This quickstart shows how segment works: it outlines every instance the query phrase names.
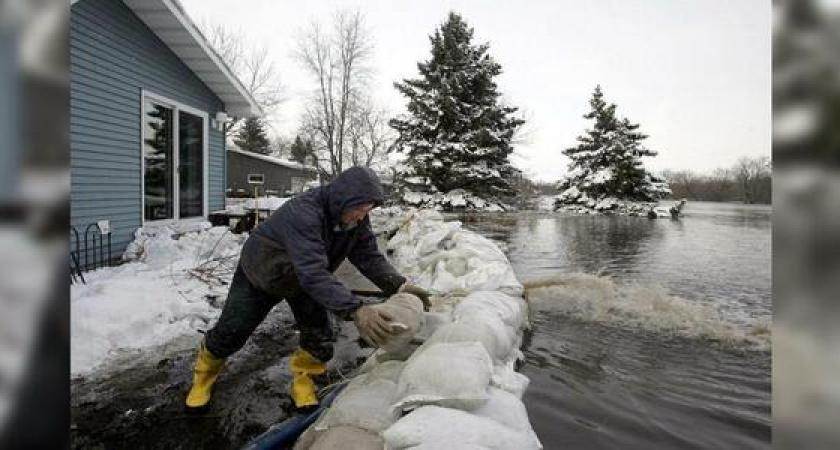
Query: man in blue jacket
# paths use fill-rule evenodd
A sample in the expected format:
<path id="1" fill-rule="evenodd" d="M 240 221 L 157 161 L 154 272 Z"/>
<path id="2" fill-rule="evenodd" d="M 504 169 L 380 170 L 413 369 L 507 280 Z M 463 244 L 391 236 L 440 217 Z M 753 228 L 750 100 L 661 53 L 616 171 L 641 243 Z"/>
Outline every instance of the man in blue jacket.
<path id="1" fill-rule="evenodd" d="M 375 346 L 381 344 L 390 332 L 390 318 L 375 308 L 363 305 L 333 274 L 346 258 L 388 296 L 395 294 L 407 281 L 380 253 L 367 213 L 383 203 L 384 196 L 377 176 L 370 168 L 353 167 L 339 174 L 330 184 L 310 190 L 292 198 L 255 229 L 244 244 L 222 313 L 215 326 L 208 331 L 199 349 L 194 370 L 193 383 L 186 400 L 187 408 L 201 408 L 208 404 L 213 386 L 226 358 L 240 349 L 273 307 L 284 298 L 289 304 L 300 331 L 299 347 L 294 353 L 289 365 L 293 374 L 292 397 L 298 409 L 318 405 L 315 386 L 311 376 L 325 373 L 326 363 L 332 356 L 334 336 L 328 312 L 347 319 L 352 318 L 364 339 Z"/>

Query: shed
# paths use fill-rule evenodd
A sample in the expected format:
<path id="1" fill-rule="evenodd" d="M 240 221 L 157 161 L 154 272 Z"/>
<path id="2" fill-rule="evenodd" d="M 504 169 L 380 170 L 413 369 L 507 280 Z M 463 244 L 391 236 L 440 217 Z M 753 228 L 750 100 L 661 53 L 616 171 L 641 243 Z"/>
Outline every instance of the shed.
<path id="1" fill-rule="evenodd" d="M 271 156 L 230 148 L 227 157 L 228 170 L 227 183 L 229 197 L 239 197 L 253 195 L 254 186 L 249 181 L 263 180 L 260 186 L 260 192 L 267 195 L 286 196 L 301 192 L 310 184 L 318 180 L 317 172 L 315 168 L 291 161 Z"/>

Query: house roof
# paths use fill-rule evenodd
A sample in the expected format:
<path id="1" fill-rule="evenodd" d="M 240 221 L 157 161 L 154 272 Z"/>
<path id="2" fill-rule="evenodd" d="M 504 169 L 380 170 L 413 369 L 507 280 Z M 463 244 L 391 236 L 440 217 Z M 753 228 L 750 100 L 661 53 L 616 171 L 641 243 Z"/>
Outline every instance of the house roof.
<path id="1" fill-rule="evenodd" d="M 186 13 L 178 0 L 121 0 L 189 67 L 224 103 L 228 114 L 239 117 L 256 117 L 265 115 L 263 110 L 213 48 Z M 76 0 L 71 3 L 76 3 L 80 0 Z"/>
<path id="2" fill-rule="evenodd" d="M 228 151 L 234 153 L 250 157 L 288 168 L 317 172 L 316 168 L 295 162 L 266 155 L 263 155 L 233 148 L 229 148 Z"/>

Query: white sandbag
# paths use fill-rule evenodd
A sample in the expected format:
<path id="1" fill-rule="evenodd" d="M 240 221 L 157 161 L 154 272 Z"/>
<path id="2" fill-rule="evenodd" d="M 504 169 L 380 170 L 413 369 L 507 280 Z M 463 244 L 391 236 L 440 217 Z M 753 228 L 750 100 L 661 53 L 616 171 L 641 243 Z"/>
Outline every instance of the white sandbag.
<path id="1" fill-rule="evenodd" d="M 527 311 L 527 306 L 524 300 L 520 297 L 514 297 L 498 291 L 481 291 L 471 293 L 458 304 L 454 310 L 453 317 L 456 321 L 477 311 L 491 312 L 496 315 L 507 325 L 517 329 L 523 327 L 526 321 Z"/>
<path id="2" fill-rule="evenodd" d="M 399 417 L 390 407 L 395 395 L 397 387 L 396 382 L 380 377 L 370 377 L 370 373 L 356 377 L 336 398 L 316 427 L 319 431 L 331 429 L 340 426 L 349 426 L 377 433 L 381 432 L 392 424 Z"/>
<path id="3" fill-rule="evenodd" d="M 343 448 L 357 450 L 381 450 L 384 444 L 382 438 L 378 435 L 361 429 L 350 427 L 335 427 L 327 430 L 320 434 L 312 445 L 308 450 L 333 450 Z"/>
<path id="4" fill-rule="evenodd" d="M 392 329 L 396 329 L 397 326 L 404 330 L 389 337 L 385 343 L 381 348 L 387 353 L 395 355 L 403 354 L 406 358 L 411 353 L 406 353 L 406 348 L 411 342 L 413 337 L 422 327 L 425 320 L 422 301 L 417 296 L 407 293 L 399 293 L 392 296 L 385 302 L 373 306 L 379 310 L 385 312 L 392 318 Z"/>
<path id="5" fill-rule="evenodd" d="M 517 333 L 513 328 L 504 324 L 504 322 L 492 313 L 476 311 L 468 316 L 463 317 L 457 322 L 467 327 L 472 329 L 477 338 L 484 342 L 488 342 L 492 341 L 494 349 L 491 355 L 496 363 L 500 363 L 509 360 L 517 340 Z"/>
<path id="6" fill-rule="evenodd" d="M 456 249 L 465 254 L 466 257 L 478 257 L 486 261 L 492 261 L 508 263 L 507 257 L 495 243 L 489 239 L 481 235 L 471 231 L 462 229 L 452 235 L 451 239 Z"/>
<path id="7" fill-rule="evenodd" d="M 431 448 L 451 448 L 455 445 L 464 444 L 474 444 L 497 450 L 535 450 L 540 448 L 531 437 L 506 427 L 491 419 L 460 410 L 433 406 L 424 406 L 404 416 L 382 434 L 385 441 L 385 448 L 391 450 L 400 450 L 423 444 Z"/>
<path id="8" fill-rule="evenodd" d="M 503 390 L 491 387 L 489 390 L 489 398 L 484 404 L 471 412 L 476 415 L 488 418 L 493 420 L 504 426 L 531 438 L 537 448 L 543 448 L 529 421 L 528 415 L 524 405 L 519 398 L 512 394 Z"/>
<path id="9" fill-rule="evenodd" d="M 404 367 L 405 363 L 401 361 L 387 361 L 376 365 L 367 372 L 367 377 L 370 379 L 382 379 L 391 381 L 395 383 L 398 381 Z"/>
<path id="10" fill-rule="evenodd" d="M 424 342 L 430 338 L 437 330 L 444 326 L 453 322 L 452 314 L 449 312 L 431 312 L 424 312 L 424 324 L 420 331 L 415 334 L 415 339 Z"/>
<path id="11" fill-rule="evenodd" d="M 418 255 L 425 255 L 445 249 L 443 245 L 441 245 L 442 241 L 449 239 L 455 231 L 459 229 L 461 225 L 460 222 L 455 221 L 453 222 L 446 222 L 435 228 L 430 230 L 422 236 L 419 236 L 416 247 L 416 251 Z"/>
<path id="12" fill-rule="evenodd" d="M 475 342 L 480 343 L 494 360 L 501 361 L 505 359 L 510 352 L 511 340 L 507 329 L 501 321 L 494 317 L 487 317 L 486 321 L 478 320 L 453 323 L 440 327 L 417 352 L 421 352 L 430 346 L 439 343 Z"/>
<path id="13" fill-rule="evenodd" d="M 472 409 L 482 404 L 487 399 L 487 390 L 490 380 L 492 368 L 492 361 L 484 347 L 476 342 L 462 342 L 458 343 L 437 343 L 415 353 L 407 362 L 399 379 L 394 410 L 399 411 L 409 410 L 419 406 L 431 404 L 455 408 Z"/>
<path id="14" fill-rule="evenodd" d="M 530 380 L 524 375 L 514 370 L 512 361 L 505 364 L 495 366 L 491 378 L 491 385 L 510 393 L 521 399 L 530 383 Z"/>
<path id="15" fill-rule="evenodd" d="M 468 443 L 455 443 L 457 444 L 446 445 L 446 450 L 489 450 L 489 448 L 481 445 Z M 442 444 L 438 443 L 432 443 L 430 444 L 422 444 L 417 446 L 413 446 L 408 449 L 410 450 L 440 450 Z"/>

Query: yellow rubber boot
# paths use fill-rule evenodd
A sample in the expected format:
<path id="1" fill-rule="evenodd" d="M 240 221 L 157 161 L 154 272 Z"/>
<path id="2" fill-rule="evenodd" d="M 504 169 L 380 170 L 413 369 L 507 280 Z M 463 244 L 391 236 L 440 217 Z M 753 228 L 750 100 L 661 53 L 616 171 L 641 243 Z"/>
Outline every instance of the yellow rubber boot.
<path id="1" fill-rule="evenodd" d="M 305 350 L 298 348 L 294 353 L 290 361 L 290 370 L 293 375 L 292 390 L 291 394 L 296 408 L 304 408 L 318 405 L 318 401 L 315 383 L 310 376 L 323 374 L 326 370 L 326 364 L 313 356 Z"/>
<path id="2" fill-rule="evenodd" d="M 202 342 L 195 362 L 192 386 L 188 394 L 185 405 L 189 408 L 203 408 L 208 404 L 211 398 L 212 389 L 216 381 L 226 359 L 216 358 L 206 349 L 204 342 Z"/>

